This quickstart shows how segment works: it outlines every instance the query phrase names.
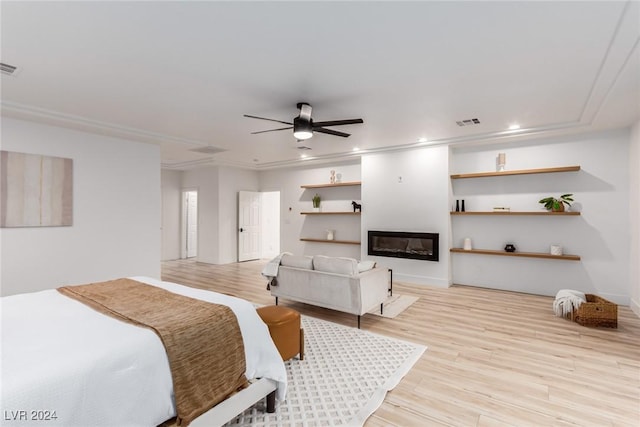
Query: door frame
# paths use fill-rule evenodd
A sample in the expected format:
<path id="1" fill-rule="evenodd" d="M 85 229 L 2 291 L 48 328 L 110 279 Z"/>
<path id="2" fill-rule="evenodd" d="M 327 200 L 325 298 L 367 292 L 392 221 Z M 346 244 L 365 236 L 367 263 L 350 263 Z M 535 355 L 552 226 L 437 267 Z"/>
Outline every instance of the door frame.
<path id="1" fill-rule="evenodd" d="M 196 187 L 189 187 L 181 189 L 181 211 L 180 244 L 180 259 L 187 259 L 187 235 L 188 231 L 187 218 L 187 211 L 186 194 L 190 192 L 196 192 L 198 195 L 198 201 L 196 210 L 197 220 L 196 222 L 197 226 L 197 240 L 196 259 L 200 251 L 200 240 L 199 236 L 200 226 L 200 216 L 199 189 Z"/>

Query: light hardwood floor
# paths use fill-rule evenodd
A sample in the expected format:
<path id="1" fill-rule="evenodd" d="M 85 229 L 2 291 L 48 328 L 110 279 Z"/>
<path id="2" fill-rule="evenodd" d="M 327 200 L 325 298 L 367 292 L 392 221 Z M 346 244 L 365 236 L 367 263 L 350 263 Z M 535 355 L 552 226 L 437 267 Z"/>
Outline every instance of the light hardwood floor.
<path id="1" fill-rule="evenodd" d="M 640 320 L 628 307 L 619 307 L 618 329 L 588 328 L 554 316 L 552 309 L 553 298 L 549 297 L 453 285 L 447 289 L 403 284 L 395 282 L 394 293 L 419 296 L 419 300 L 394 320 L 365 314 L 361 329 L 426 345 L 428 349 L 419 361 L 395 389 L 388 394 L 383 404 L 367 421 L 367 426 L 640 426 Z M 187 260 L 163 262 L 162 277 L 166 280 L 237 296 L 259 304 L 273 304 L 273 299 L 265 288 L 266 282 L 260 275 L 264 262 L 258 261 L 216 266 Z M 356 316 L 282 300 L 281 304 L 291 306 L 303 314 L 355 327 Z"/>

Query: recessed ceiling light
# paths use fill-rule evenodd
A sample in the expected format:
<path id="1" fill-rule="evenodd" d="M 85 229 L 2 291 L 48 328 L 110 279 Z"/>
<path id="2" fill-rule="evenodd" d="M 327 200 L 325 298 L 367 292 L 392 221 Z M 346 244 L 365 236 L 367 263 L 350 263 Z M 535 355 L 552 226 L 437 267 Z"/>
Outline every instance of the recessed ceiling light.
<path id="1" fill-rule="evenodd" d="M 426 137 L 420 137 L 418 140 L 419 143 L 426 143 L 428 141 Z"/>
<path id="2" fill-rule="evenodd" d="M 520 129 L 520 125 L 518 124 L 513 124 L 509 126 L 509 130 L 516 130 Z"/>
<path id="3" fill-rule="evenodd" d="M 355 152 L 356 152 L 360 150 L 359 147 L 355 147 L 351 150 Z"/>
<path id="4" fill-rule="evenodd" d="M 306 154 L 302 154 L 301 153 L 300 158 L 303 159 L 307 158 L 307 155 Z"/>

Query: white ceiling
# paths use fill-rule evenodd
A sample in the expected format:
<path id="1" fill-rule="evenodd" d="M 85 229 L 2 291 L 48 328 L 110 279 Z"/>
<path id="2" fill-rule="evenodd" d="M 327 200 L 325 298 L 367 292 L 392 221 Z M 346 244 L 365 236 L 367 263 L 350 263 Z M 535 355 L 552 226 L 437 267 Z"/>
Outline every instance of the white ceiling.
<path id="1" fill-rule="evenodd" d="M 315 121 L 364 118 L 364 124 L 333 128 L 353 135 L 347 138 L 318 134 L 304 144 L 313 149 L 304 153 L 319 161 L 353 155 L 352 148 L 370 152 L 415 146 L 419 138 L 428 138 L 427 144 L 462 144 L 624 127 L 640 120 L 640 2 L 562 2 L 362 2 L 1 2 L 1 61 L 20 67 L 16 76 L 2 76 L 2 114 L 161 145 L 163 166 L 180 169 L 205 164 L 232 165 L 259 169 L 300 164 L 300 151 L 291 130 L 253 135 L 249 133 L 284 125 L 242 117 L 245 113 L 289 122 L 297 115 L 296 102 L 310 102 Z M 189 151 L 207 145 L 227 150 L 213 155 Z M 482 124 L 460 128 L 455 121 L 477 117 Z M 521 124 L 520 131 L 506 131 L 512 122 Z"/>

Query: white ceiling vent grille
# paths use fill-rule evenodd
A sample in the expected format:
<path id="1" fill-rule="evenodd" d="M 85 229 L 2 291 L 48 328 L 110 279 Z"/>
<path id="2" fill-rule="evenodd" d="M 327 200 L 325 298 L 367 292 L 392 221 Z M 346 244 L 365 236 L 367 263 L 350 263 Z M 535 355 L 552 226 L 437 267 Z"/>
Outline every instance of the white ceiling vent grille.
<path id="1" fill-rule="evenodd" d="M 207 146 L 205 147 L 201 147 L 193 149 L 189 151 L 200 153 L 207 154 L 214 154 L 226 151 L 227 150 L 216 147 L 211 146 Z"/>
<path id="2" fill-rule="evenodd" d="M 0 70 L 3 75 L 16 76 L 19 70 L 18 67 L 8 64 L 4 63 L 0 63 Z"/>
<path id="3" fill-rule="evenodd" d="M 480 123 L 479 119 L 475 118 L 471 119 L 467 119 L 458 121 L 456 121 L 457 125 L 462 127 L 465 126 L 475 125 L 480 124 Z"/>

